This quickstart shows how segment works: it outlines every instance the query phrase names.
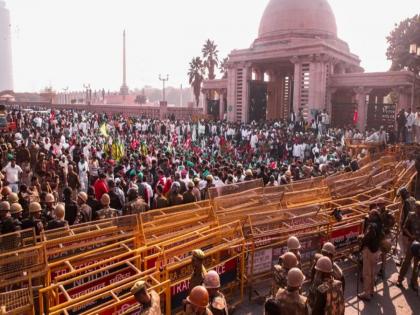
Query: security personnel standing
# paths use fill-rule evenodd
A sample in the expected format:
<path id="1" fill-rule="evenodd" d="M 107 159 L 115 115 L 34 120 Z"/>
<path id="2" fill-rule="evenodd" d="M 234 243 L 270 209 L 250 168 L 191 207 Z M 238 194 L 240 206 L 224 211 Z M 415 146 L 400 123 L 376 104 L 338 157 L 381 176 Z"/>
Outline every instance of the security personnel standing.
<path id="1" fill-rule="evenodd" d="M 131 292 L 138 303 L 141 304 L 142 308 L 140 315 L 160 315 L 162 314 L 160 306 L 160 298 L 156 291 L 152 290 L 147 290 L 145 281 L 137 281 L 131 289 Z"/>
<path id="2" fill-rule="evenodd" d="M 209 303 L 209 296 L 208 292 L 204 286 L 198 285 L 193 288 L 190 292 L 186 300 L 184 315 L 213 315 L 208 307 Z"/>
<path id="3" fill-rule="evenodd" d="M 402 265 L 399 275 L 397 285 L 402 287 L 402 282 L 408 270 L 412 260 L 414 257 L 414 265 L 417 266 L 418 264 L 418 258 L 413 256 L 411 248 L 414 242 L 420 242 L 420 201 L 417 201 L 415 205 L 416 205 L 416 210 L 408 215 L 407 219 L 403 227 L 403 233 L 409 241 L 409 246 L 405 253 L 405 258 Z M 414 291 L 418 291 L 418 268 L 414 268 L 412 274 L 410 286 Z"/>
<path id="4" fill-rule="evenodd" d="M 65 217 L 65 209 L 64 204 L 60 203 L 58 203 L 55 208 L 54 211 L 54 218 L 49 221 L 48 221 L 46 229 L 49 230 L 61 228 L 68 226 L 68 222 L 64 219 Z"/>
<path id="5" fill-rule="evenodd" d="M 189 288 L 190 292 L 196 286 L 202 285 L 202 284 L 207 273 L 207 272 L 203 264 L 204 262 L 205 254 L 201 249 L 197 249 L 192 251 L 192 262 L 193 272 L 190 279 L 190 284 Z"/>
<path id="6" fill-rule="evenodd" d="M 281 265 L 275 265 L 274 268 L 273 273 L 273 277 L 272 296 L 275 296 L 279 288 L 286 288 L 287 286 L 287 275 L 290 269 L 294 268 L 298 266 L 298 261 L 296 256 L 292 252 L 288 252 L 279 257 L 279 261 L 281 261 Z"/>
<path id="7" fill-rule="evenodd" d="M 299 292 L 305 279 L 305 278 L 301 270 L 297 268 L 292 268 L 287 275 L 287 289 L 280 288 L 276 294 L 276 298 L 279 302 L 280 310 L 280 314 L 295 315 L 308 315 L 309 313 L 308 306 L 306 302 L 306 298 L 302 296 Z"/>
<path id="8" fill-rule="evenodd" d="M 20 203 L 12 203 L 10 207 L 10 213 L 15 226 L 16 226 L 16 229 L 19 230 L 21 229 L 23 209 Z"/>
<path id="9" fill-rule="evenodd" d="M 391 233 L 394 226 L 396 222 L 394 215 L 386 208 L 386 203 L 384 199 L 380 198 L 375 202 L 380 216 L 384 236 L 380 243 L 381 259 L 382 263 L 381 268 L 378 275 L 384 280 L 386 276 L 385 269 L 386 271 L 386 259 L 392 248 L 392 237 Z"/>
<path id="10" fill-rule="evenodd" d="M 35 228 L 36 235 L 40 235 L 40 234 L 44 229 L 43 222 L 42 224 L 41 218 L 41 214 L 42 210 L 41 205 L 37 202 L 31 202 L 29 206 L 29 218 L 23 220 L 22 225 L 22 229 Z"/>
<path id="11" fill-rule="evenodd" d="M 101 200 L 100 200 L 103 207 L 101 210 L 97 211 L 96 215 L 98 220 L 109 218 L 117 217 L 119 214 L 117 210 L 110 207 L 110 198 L 108 194 L 106 193 L 105 193 L 101 196 Z"/>
<path id="12" fill-rule="evenodd" d="M 8 201 L 4 201 L 0 202 L 0 232 L 1 234 L 5 234 L 13 232 L 15 232 L 14 226 L 12 218 L 10 214 L 11 207 Z"/>
<path id="13" fill-rule="evenodd" d="M 364 292 L 358 295 L 359 298 L 365 301 L 370 301 L 373 295 L 374 291 L 375 279 L 376 273 L 375 271 L 380 252 L 379 247 L 380 242 L 383 237 L 382 225 L 379 213 L 375 208 L 369 212 L 369 216 L 366 222 L 365 230 L 365 234 L 361 236 L 361 245 L 363 261 L 363 271 L 362 269 Z"/>
<path id="14" fill-rule="evenodd" d="M 321 254 L 315 254 L 313 268 L 312 266 L 311 274 L 311 278 L 314 279 L 315 277 L 316 269 L 315 271 L 316 261 L 323 256 L 330 258 L 330 259 L 333 264 L 333 272 L 332 274 L 334 279 L 342 282 L 343 291 L 344 293 L 345 287 L 345 278 L 342 270 L 334 261 L 334 257 L 336 253 L 336 250 L 334 245 L 330 242 L 325 242 L 321 250 Z"/>
<path id="15" fill-rule="evenodd" d="M 298 266 L 301 270 L 301 252 L 300 254 L 301 245 L 298 238 L 294 236 L 291 236 L 287 241 L 287 245 L 288 251 L 294 253 L 298 261 Z"/>
<path id="16" fill-rule="evenodd" d="M 308 297 L 308 303 L 311 308 L 311 315 L 344 315 L 345 309 L 344 296 L 341 282 L 333 279 L 332 275 L 333 271 L 333 265 L 331 261 L 328 257 L 322 256 L 324 257 L 319 258 L 315 267 L 317 275 L 315 277 L 321 278 L 321 284 L 317 287 L 316 294 L 312 297 Z"/>
<path id="17" fill-rule="evenodd" d="M 204 279 L 203 286 L 207 289 L 209 296 L 209 307 L 213 315 L 228 315 L 229 313 L 228 309 L 228 305 L 224 295 L 220 290 L 220 279 L 219 275 L 216 271 L 212 270 L 206 274 Z"/>
<path id="18" fill-rule="evenodd" d="M 401 197 L 403 206 L 402 211 L 400 217 L 399 225 L 400 231 L 403 231 L 404 224 L 410 212 L 415 211 L 415 205 L 416 201 L 414 197 L 410 196 L 410 194 L 406 187 L 402 187 L 404 188 L 401 188 L 399 192 L 398 192 Z M 396 264 L 399 265 L 404 261 L 404 257 L 403 256 L 409 249 L 409 241 L 406 236 L 402 232 L 401 235 L 401 241 L 400 246 L 402 255 L 400 255 L 400 262 Z"/>

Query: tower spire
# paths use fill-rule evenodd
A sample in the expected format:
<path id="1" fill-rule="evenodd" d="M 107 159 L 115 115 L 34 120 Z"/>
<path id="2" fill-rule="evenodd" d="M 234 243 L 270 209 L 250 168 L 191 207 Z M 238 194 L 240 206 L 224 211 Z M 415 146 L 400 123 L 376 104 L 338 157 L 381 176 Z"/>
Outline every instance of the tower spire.
<path id="1" fill-rule="evenodd" d="M 123 81 L 122 85 L 120 89 L 120 95 L 124 96 L 123 97 L 123 100 L 129 93 L 129 89 L 127 85 L 126 78 L 126 32 L 124 29 L 123 34 Z"/>

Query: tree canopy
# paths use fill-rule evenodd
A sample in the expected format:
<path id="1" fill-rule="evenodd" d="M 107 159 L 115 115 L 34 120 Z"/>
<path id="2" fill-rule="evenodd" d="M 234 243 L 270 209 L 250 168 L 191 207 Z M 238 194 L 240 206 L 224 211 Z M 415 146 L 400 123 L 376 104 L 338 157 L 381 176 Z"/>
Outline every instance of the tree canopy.
<path id="1" fill-rule="evenodd" d="M 407 69 L 418 74 L 420 70 L 420 58 L 411 55 L 409 50 L 411 44 L 416 44 L 420 47 L 420 15 L 418 14 L 413 17 L 405 20 L 395 25 L 395 29 L 390 34 L 387 39 L 389 46 L 386 53 L 388 60 L 392 61 L 391 70 L 398 70 Z"/>

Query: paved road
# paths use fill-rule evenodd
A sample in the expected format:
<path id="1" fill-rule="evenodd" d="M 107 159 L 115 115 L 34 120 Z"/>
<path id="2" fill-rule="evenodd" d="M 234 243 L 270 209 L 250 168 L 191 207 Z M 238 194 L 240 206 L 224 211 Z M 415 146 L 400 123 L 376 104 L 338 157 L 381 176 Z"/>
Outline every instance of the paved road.
<path id="1" fill-rule="evenodd" d="M 381 314 L 388 315 L 420 315 L 420 296 L 410 289 L 408 289 L 407 281 L 403 282 L 406 288 L 402 290 L 393 284 L 397 278 L 397 268 L 393 261 L 389 261 L 387 266 L 389 276 L 387 281 L 378 281 L 376 287 L 376 294 L 370 302 L 366 303 L 357 299 L 356 272 L 351 273 L 346 276 L 346 315 L 377 315 Z M 251 304 L 246 302 L 238 308 L 235 314 L 242 315 L 263 315 L 263 305 L 259 305 L 255 303 Z M 409 271 L 409 276 L 411 276 L 411 271 Z M 262 293 L 263 288 L 259 289 Z M 362 286 L 360 283 L 360 291 Z"/>

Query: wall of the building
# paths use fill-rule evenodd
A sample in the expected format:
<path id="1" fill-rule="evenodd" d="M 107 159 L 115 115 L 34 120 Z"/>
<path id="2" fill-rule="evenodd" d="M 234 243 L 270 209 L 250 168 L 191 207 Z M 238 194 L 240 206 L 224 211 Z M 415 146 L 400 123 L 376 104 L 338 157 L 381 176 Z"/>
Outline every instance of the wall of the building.
<path id="1" fill-rule="evenodd" d="M 12 60 L 11 37 L 11 33 L 10 16 L 9 12 L 6 8 L 4 2 L 0 0 L 0 91 L 9 90 L 13 90 Z"/>

